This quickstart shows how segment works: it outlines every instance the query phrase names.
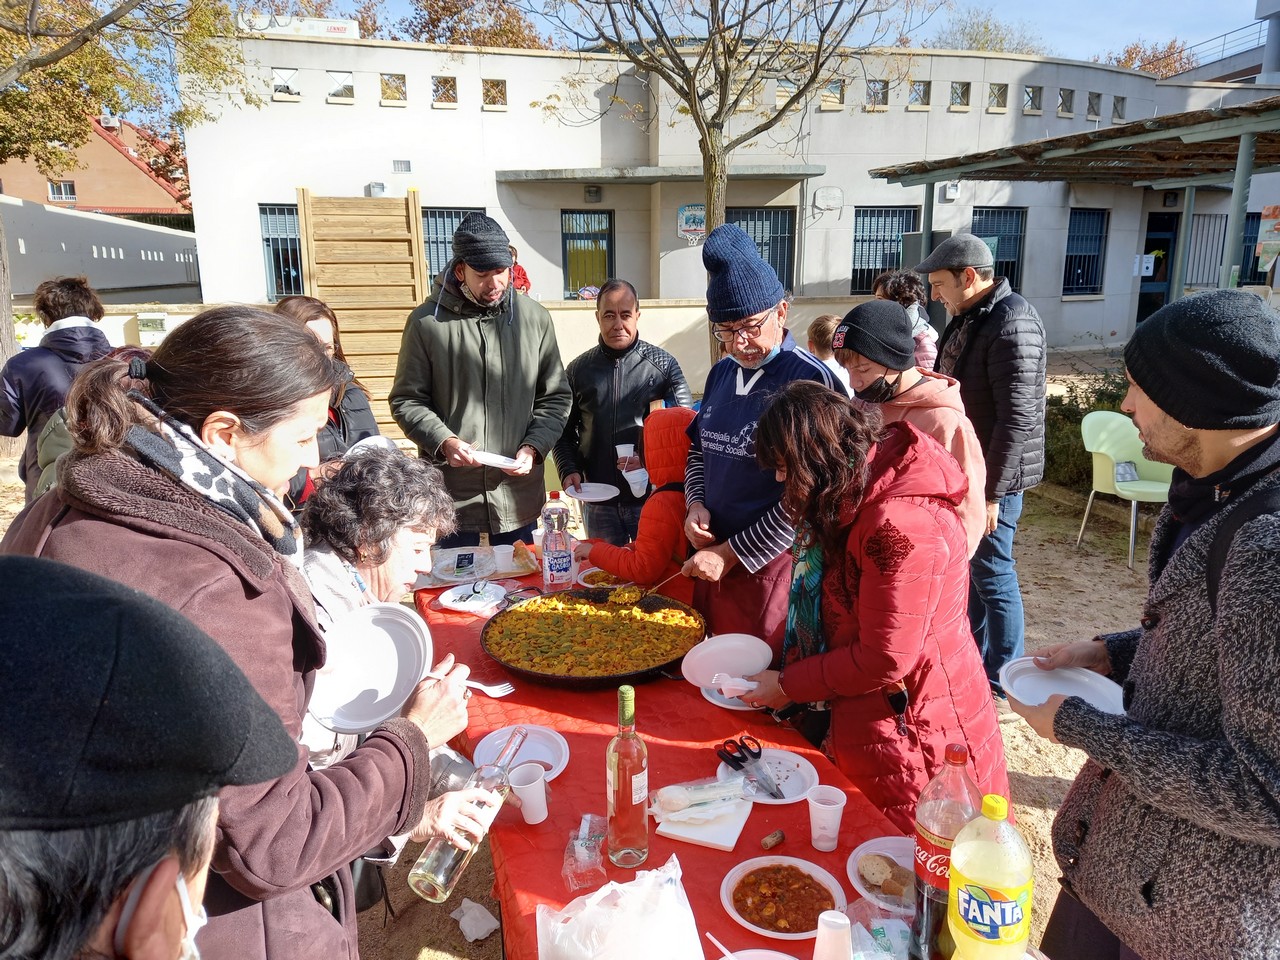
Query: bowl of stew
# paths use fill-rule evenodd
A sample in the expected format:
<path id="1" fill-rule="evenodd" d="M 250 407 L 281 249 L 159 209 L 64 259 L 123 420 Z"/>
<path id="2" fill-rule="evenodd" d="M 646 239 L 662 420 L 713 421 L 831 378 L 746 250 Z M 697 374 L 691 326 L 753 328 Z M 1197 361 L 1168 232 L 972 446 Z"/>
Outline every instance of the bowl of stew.
<path id="1" fill-rule="evenodd" d="M 812 940 L 816 935 L 818 915 L 825 910 L 843 910 L 847 905 L 847 899 L 839 882 L 831 873 L 811 862 L 791 857 L 773 856 L 756 858 L 740 863 L 727 873 L 721 885 L 721 901 L 728 914 L 740 925 L 764 937 L 782 940 Z"/>

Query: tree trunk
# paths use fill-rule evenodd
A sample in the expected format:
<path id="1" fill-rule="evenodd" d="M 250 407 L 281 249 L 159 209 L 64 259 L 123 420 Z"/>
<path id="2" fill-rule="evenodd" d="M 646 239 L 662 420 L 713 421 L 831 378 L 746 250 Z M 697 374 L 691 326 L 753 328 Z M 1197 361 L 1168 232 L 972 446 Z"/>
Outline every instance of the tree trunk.
<path id="1" fill-rule="evenodd" d="M 0 367 L 18 352 L 12 305 L 12 290 L 7 243 L 3 216 L 0 216 Z M 24 445 L 21 436 L 16 438 L 0 437 L 0 460 L 18 457 Z"/>
<path id="2" fill-rule="evenodd" d="M 723 132 L 712 127 L 700 142 L 703 160 L 705 197 L 705 228 L 708 233 L 725 222 L 728 167 L 728 159 L 724 149 Z M 710 357 L 713 364 L 720 359 L 722 346 L 708 329 Z"/>

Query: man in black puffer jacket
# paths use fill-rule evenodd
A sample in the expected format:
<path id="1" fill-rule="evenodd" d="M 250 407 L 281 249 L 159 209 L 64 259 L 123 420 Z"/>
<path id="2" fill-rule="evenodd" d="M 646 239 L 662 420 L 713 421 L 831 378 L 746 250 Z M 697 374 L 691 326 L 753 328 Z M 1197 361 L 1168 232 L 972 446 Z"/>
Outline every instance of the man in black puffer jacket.
<path id="1" fill-rule="evenodd" d="M 639 305 L 635 288 L 626 280 L 612 279 L 603 284 L 597 299 L 596 317 L 600 330 L 599 344 L 574 359 L 565 370 L 574 397 L 567 425 L 554 450 L 563 488 L 567 490 L 585 481 L 611 484 L 619 488 L 619 495 L 605 502 L 582 504 L 588 535 L 620 546 L 635 538 L 646 491 L 637 497 L 621 473 L 644 465 L 640 446 L 643 422 L 652 403 L 659 401 L 671 406 L 692 406 L 692 395 L 678 363 L 669 353 L 638 338 Z M 633 445 L 635 457 L 623 459 L 616 447 L 621 444 Z"/>
<path id="2" fill-rule="evenodd" d="M 1023 606 L 1012 550 L 1024 492 L 1043 479 L 1045 454 L 1046 351 L 1044 327 L 1034 308 L 1010 287 L 1006 278 L 995 278 L 992 252 L 983 240 L 964 233 L 945 240 L 915 271 L 928 276 L 932 298 L 944 304 L 951 318 L 939 344 L 937 370 L 959 380 L 961 398 L 983 449 L 986 465 L 987 531 L 971 560 L 970 619 L 994 692 L 1003 698 L 997 674 L 1003 664 L 1022 655 L 1024 642 Z"/>

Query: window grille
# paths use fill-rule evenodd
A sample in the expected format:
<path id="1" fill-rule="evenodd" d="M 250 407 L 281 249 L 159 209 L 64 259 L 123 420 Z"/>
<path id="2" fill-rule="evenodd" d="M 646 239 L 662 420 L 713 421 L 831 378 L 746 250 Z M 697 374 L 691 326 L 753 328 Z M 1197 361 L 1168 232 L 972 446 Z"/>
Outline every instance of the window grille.
<path id="1" fill-rule="evenodd" d="M 866 104 L 872 106 L 888 106 L 888 80 L 868 80 L 866 83 Z"/>
<path id="2" fill-rule="evenodd" d="M 988 108 L 1004 109 L 1007 108 L 1008 96 L 1008 84 L 1002 83 L 989 83 Z"/>
<path id="3" fill-rule="evenodd" d="M 422 207 L 424 243 L 430 277 L 434 279 L 443 271 L 452 258 L 452 242 L 453 234 L 466 216 L 473 212 L 482 214 L 486 212 L 485 208 L 438 208 Z"/>
<path id="4" fill-rule="evenodd" d="M 267 281 L 267 297 L 270 302 L 275 302 L 286 296 L 303 294 L 302 260 L 298 212 L 296 204 L 276 205 L 260 205 L 259 209 L 264 251 L 264 262 Z"/>
<path id="5" fill-rule="evenodd" d="M 725 220 L 739 227 L 755 242 L 762 258 L 774 269 L 786 290 L 793 291 L 796 220 L 796 208 L 766 207 L 753 208 L 739 207 L 730 207 L 726 209 Z"/>
<path id="6" fill-rule="evenodd" d="M 1058 113 L 1074 114 L 1074 90 L 1064 88 L 1060 88 L 1058 99 Z"/>
<path id="7" fill-rule="evenodd" d="M 48 181 L 49 198 L 51 201 L 66 202 L 73 202 L 77 200 L 75 181 L 62 180 L 60 181 Z"/>
<path id="8" fill-rule="evenodd" d="M 920 81 L 911 81 L 908 94 L 908 104 L 918 106 L 929 106 L 931 99 L 931 81 Z"/>
<path id="9" fill-rule="evenodd" d="M 996 277 L 1005 276 L 1014 292 L 1021 289 L 1022 261 L 1026 222 L 1026 208 L 1000 207 L 974 207 L 971 233 L 986 241 L 994 247 L 994 269 Z"/>
<path id="10" fill-rule="evenodd" d="M 407 100 L 407 82 L 406 75 L 400 74 L 380 74 L 381 99 L 387 101 L 402 102 Z"/>
<path id="11" fill-rule="evenodd" d="M 1104 209 L 1071 209 L 1067 238 L 1062 295 L 1079 295 L 1098 294 L 1102 292 L 1106 243 L 1109 221 L 1109 211 Z"/>
<path id="12" fill-rule="evenodd" d="M 1024 87 L 1023 110 L 1039 111 L 1042 110 L 1043 95 L 1043 86 L 1036 86 L 1028 85 Z"/>
<path id="13" fill-rule="evenodd" d="M 916 231 L 919 227 L 919 207 L 855 207 L 853 222 L 853 256 L 850 294 L 873 294 L 872 284 L 876 276 L 885 271 L 902 267 L 901 239 L 904 233 Z"/>
<path id="14" fill-rule="evenodd" d="M 1103 109 L 1101 108 L 1102 96 L 1101 92 L 1094 92 L 1090 91 L 1087 97 L 1087 116 L 1090 118 L 1099 118 Z"/>
<path id="15" fill-rule="evenodd" d="M 1113 100 L 1112 121 L 1124 121 L 1126 110 L 1126 98 L 1122 96 L 1113 96 Z"/>
<path id="16" fill-rule="evenodd" d="M 482 94 L 483 104 L 487 106 L 507 106 L 507 81 L 503 79 L 482 79 Z"/>
<path id="17" fill-rule="evenodd" d="M 457 78 L 452 76 L 432 76 L 433 103 L 444 104 L 458 104 L 457 85 Z"/>
<path id="18" fill-rule="evenodd" d="M 1244 247 L 1240 275 L 1240 285 L 1266 285 L 1268 271 L 1259 269 L 1256 249 L 1261 221 L 1261 212 L 1246 213 L 1244 228 Z"/>
<path id="19" fill-rule="evenodd" d="M 561 210 L 562 258 L 565 299 L 578 299 L 580 292 L 587 287 L 599 287 L 614 274 L 614 228 L 612 211 Z"/>
<path id="20" fill-rule="evenodd" d="M 298 96 L 299 92 L 294 85 L 297 69 L 287 68 L 273 68 L 272 72 L 273 78 L 273 94 L 280 94 L 290 96 Z"/>
<path id="21" fill-rule="evenodd" d="M 405 159 L 403 160 L 392 160 L 392 173 L 408 173 L 412 172 L 412 165 L 410 160 Z"/>
<path id="22" fill-rule="evenodd" d="M 950 106 L 970 106 L 970 100 L 971 84 L 968 82 L 960 82 L 956 81 L 951 83 L 950 92 Z"/>
<path id="23" fill-rule="evenodd" d="M 328 71 L 329 87 L 328 97 L 347 99 L 354 99 L 353 77 L 351 72 L 340 72 Z"/>

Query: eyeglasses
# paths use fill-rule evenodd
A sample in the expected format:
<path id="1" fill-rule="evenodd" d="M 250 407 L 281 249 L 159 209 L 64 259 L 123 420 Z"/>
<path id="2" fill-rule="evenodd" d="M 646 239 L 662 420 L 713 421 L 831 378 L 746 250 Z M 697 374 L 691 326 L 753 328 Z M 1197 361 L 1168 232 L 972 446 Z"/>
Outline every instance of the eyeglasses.
<path id="1" fill-rule="evenodd" d="M 755 338 L 761 333 L 763 326 L 776 316 L 778 311 L 774 310 L 758 321 L 753 324 L 730 329 L 713 326 L 712 334 L 717 341 L 723 343 L 733 342 L 739 335 L 749 339 Z"/>

